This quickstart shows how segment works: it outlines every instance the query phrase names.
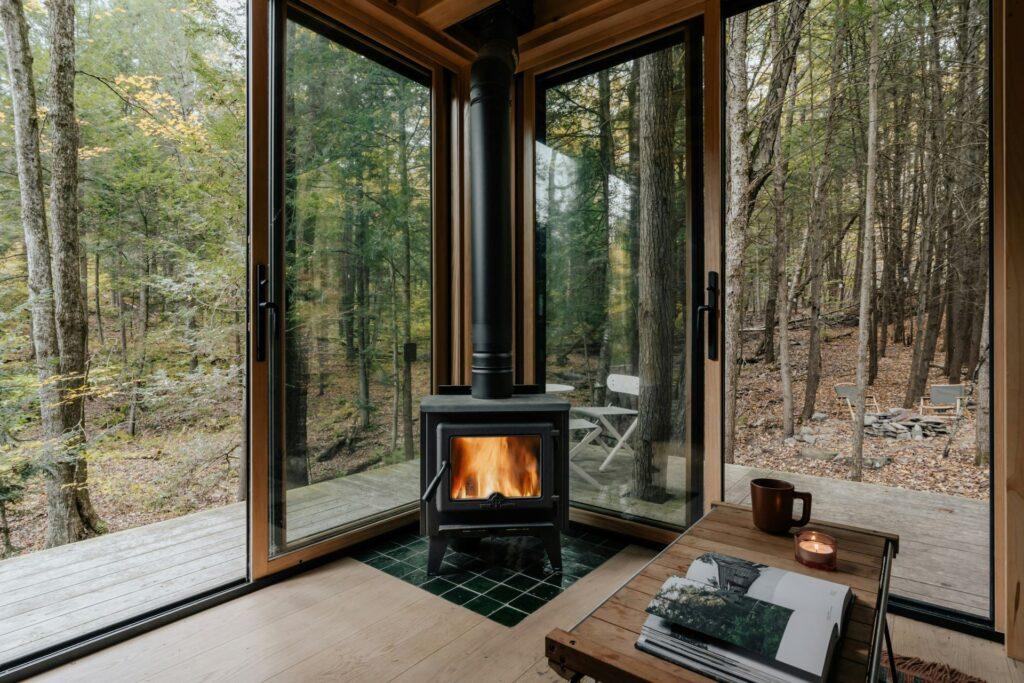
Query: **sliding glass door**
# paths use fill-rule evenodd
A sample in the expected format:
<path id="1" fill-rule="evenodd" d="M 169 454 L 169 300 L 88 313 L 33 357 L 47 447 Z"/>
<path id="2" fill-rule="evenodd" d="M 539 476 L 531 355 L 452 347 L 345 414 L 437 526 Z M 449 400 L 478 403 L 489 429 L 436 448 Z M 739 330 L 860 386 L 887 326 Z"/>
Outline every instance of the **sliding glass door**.
<path id="1" fill-rule="evenodd" d="M 388 51 L 369 45 L 312 12 L 290 5 L 278 33 L 278 113 L 276 221 L 268 292 L 277 309 L 268 322 L 271 328 L 273 445 L 270 487 L 271 555 L 277 555 L 411 508 L 418 495 L 419 457 L 418 403 L 430 389 L 431 127 L 430 73 L 409 64 Z"/>
<path id="2" fill-rule="evenodd" d="M 572 401 L 570 499 L 575 506 L 676 527 L 686 526 L 700 514 L 702 469 L 694 416 L 700 416 L 701 350 L 694 314 L 703 294 L 700 199 L 700 29 L 695 25 L 537 78 L 536 215 L 538 273 L 537 332 L 539 373 L 549 392 L 563 393 Z"/>
<path id="3" fill-rule="evenodd" d="M 974 624 L 992 623 L 991 422 L 989 72 L 989 3 L 976 0 L 880 3 L 873 9 L 855 1 L 779 0 L 727 18 L 725 31 L 726 353 L 724 492 L 726 501 L 748 502 L 751 477 L 781 477 L 812 493 L 814 517 L 899 533 L 902 541 L 891 584 L 898 604 Z"/>
<path id="4" fill-rule="evenodd" d="M 0 677 L 11 667 L 111 633 L 150 615 L 246 581 L 246 524 L 246 205 L 245 192 L 246 8 L 244 2 L 191 3 L 184 0 L 111 0 L 102 2 L 5 3 L 2 32 L 7 62 L 28 60 L 27 78 L 5 79 L 0 98 L 0 167 L 0 372 Z"/>

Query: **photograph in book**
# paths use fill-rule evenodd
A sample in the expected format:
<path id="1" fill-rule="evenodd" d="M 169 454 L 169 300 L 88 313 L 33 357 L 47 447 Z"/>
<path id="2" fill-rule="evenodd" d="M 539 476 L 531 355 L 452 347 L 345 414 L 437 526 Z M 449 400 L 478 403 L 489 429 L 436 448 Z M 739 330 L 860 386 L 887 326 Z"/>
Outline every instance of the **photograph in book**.
<path id="1" fill-rule="evenodd" d="M 831 653 L 842 632 L 844 618 L 853 594 L 847 586 L 745 560 L 707 552 L 692 563 L 685 577 L 670 577 L 648 607 L 648 612 L 667 621 L 673 626 L 739 653 L 818 676 L 827 670 Z"/>

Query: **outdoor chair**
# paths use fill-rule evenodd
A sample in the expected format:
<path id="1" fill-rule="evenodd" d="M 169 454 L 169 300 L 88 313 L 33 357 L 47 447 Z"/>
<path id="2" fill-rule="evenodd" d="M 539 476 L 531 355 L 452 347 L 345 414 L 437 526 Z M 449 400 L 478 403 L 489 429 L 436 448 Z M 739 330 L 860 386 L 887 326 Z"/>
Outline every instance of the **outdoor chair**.
<path id="1" fill-rule="evenodd" d="M 833 386 L 837 396 L 840 401 L 844 401 L 848 408 L 852 419 L 856 421 L 856 414 L 855 403 L 857 391 L 857 386 L 853 383 L 840 383 Z M 871 394 L 865 392 L 865 407 L 870 406 L 876 414 L 881 412 L 879 405 L 875 397 Z"/>
<path id="2" fill-rule="evenodd" d="M 572 469 L 582 478 L 597 488 L 601 488 L 601 484 L 591 475 L 584 470 L 581 466 L 572 461 L 574 457 L 581 452 L 583 448 L 599 437 L 602 433 L 602 428 L 596 424 L 585 419 L 573 418 L 569 421 L 569 432 L 585 431 L 585 433 L 580 441 L 570 448 L 569 455 L 569 462 Z"/>
<path id="3" fill-rule="evenodd" d="M 608 453 L 598 471 L 606 471 L 612 460 L 621 449 L 631 453 L 628 441 L 636 427 L 637 423 L 638 412 L 632 409 L 609 405 L 605 406 L 572 408 L 572 413 L 597 420 L 601 425 L 603 433 L 607 434 L 615 440 L 614 446 L 610 449 L 601 440 L 597 441 Z M 616 374 L 610 374 L 607 378 L 607 387 L 609 391 L 635 397 L 639 397 L 639 378 L 635 376 Z M 625 416 L 633 418 L 625 431 L 620 433 L 608 418 Z"/>
<path id="4" fill-rule="evenodd" d="M 923 396 L 920 400 L 919 413 L 923 416 L 929 413 L 939 416 L 948 416 L 952 415 L 956 418 L 961 417 L 966 411 L 966 407 L 969 394 L 965 384 L 936 384 L 929 387 L 929 393 L 927 397 Z"/>

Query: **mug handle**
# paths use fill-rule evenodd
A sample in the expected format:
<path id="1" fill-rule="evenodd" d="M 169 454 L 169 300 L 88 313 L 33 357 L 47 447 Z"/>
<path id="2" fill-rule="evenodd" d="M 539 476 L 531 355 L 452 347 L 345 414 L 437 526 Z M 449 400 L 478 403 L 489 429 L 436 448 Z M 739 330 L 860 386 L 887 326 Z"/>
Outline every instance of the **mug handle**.
<path id="1" fill-rule="evenodd" d="M 792 525 L 796 527 L 801 527 L 806 525 L 809 523 L 811 514 L 811 506 L 812 494 L 808 492 L 800 492 L 794 491 L 793 496 L 803 501 L 803 507 L 801 516 L 799 520 L 794 520 Z"/>

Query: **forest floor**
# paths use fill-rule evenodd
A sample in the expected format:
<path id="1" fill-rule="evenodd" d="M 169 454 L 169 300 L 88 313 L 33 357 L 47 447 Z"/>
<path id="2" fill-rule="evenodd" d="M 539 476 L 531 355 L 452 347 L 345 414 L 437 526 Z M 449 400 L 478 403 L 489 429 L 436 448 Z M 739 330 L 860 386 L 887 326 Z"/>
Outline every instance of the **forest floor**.
<path id="1" fill-rule="evenodd" d="M 144 413 L 136 437 L 131 437 L 119 422 L 123 419 L 123 407 L 104 400 L 88 401 L 86 423 L 96 433 L 90 440 L 87 455 L 91 499 L 108 533 L 138 527 L 238 501 L 238 467 L 245 443 L 242 405 L 220 394 L 211 401 L 215 407 L 177 406 L 171 411 L 156 406 Z M 390 447 L 393 394 L 390 373 L 379 367 L 371 379 L 371 425 L 358 429 L 357 372 L 343 361 L 328 366 L 325 393 L 319 395 L 316 363 L 311 367 L 307 430 L 313 483 L 396 462 L 404 456 Z M 45 480 L 40 473 L 29 479 L 24 499 L 7 509 L 15 556 L 44 548 L 46 525 Z M 413 365 L 413 432 L 418 456 L 419 399 L 429 390 L 429 361 Z"/>
<path id="2" fill-rule="evenodd" d="M 833 327 L 824 330 L 827 336 L 822 346 L 823 368 L 815 408 L 826 418 L 795 425 L 796 439 L 784 440 L 782 432 L 782 401 L 778 365 L 761 362 L 744 365 L 741 372 L 737 401 L 737 429 L 734 462 L 742 465 L 840 479 L 850 479 L 853 426 L 847 405 L 836 396 L 834 386 L 839 383 L 856 381 L 857 328 Z M 951 437 L 941 436 L 917 440 L 899 440 L 865 434 L 864 458 L 881 464 L 879 468 L 864 467 L 863 481 L 916 490 L 987 499 L 989 495 L 989 468 L 975 465 L 975 416 L 971 411 Z M 879 359 L 878 377 L 870 390 L 877 400 L 882 412 L 902 405 L 911 364 L 912 348 L 890 342 L 886 357 Z M 807 330 L 795 330 L 792 334 L 794 412 L 799 416 L 803 403 L 807 362 Z M 933 368 L 928 384 L 947 384 L 939 368 Z M 802 427 L 813 440 L 813 450 L 800 436 Z M 948 442 L 948 456 L 943 456 Z M 819 457 L 805 457 L 812 452 Z"/>

